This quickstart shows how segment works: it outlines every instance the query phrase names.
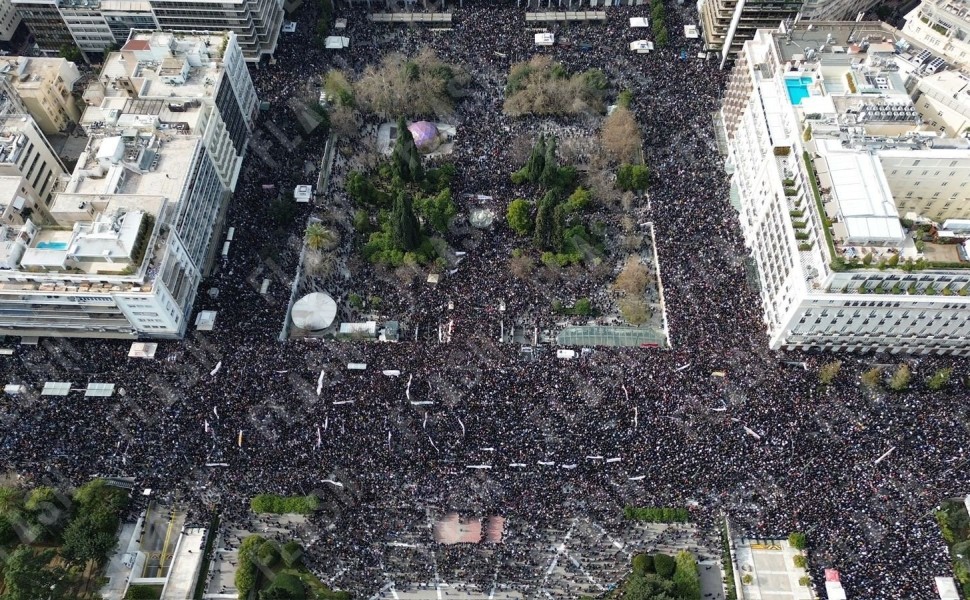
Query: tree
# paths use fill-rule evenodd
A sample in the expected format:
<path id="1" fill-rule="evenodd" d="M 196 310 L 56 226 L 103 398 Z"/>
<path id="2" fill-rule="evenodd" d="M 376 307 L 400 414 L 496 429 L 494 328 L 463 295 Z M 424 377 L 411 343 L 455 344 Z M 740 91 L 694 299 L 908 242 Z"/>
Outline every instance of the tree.
<path id="1" fill-rule="evenodd" d="M 281 557 L 285 565 L 289 568 L 293 568 L 301 564 L 303 560 L 303 556 L 304 552 L 302 547 L 299 542 L 292 540 L 285 543 L 280 550 Z"/>
<path id="2" fill-rule="evenodd" d="M 613 289 L 624 293 L 631 296 L 640 297 L 644 295 L 646 288 L 650 281 L 650 273 L 646 266 L 641 263 L 638 255 L 629 255 L 626 260 L 623 268 L 617 277 L 613 285 Z"/>
<path id="3" fill-rule="evenodd" d="M 304 600 L 306 593 L 305 587 L 299 577 L 288 573 L 277 573 L 271 586 L 259 594 L 260 600 Z"/>
<path id="4" fill-rule="evenodd" d="M 409 115 L 433 115 L 444 117 L 453 114 L 454 100 L 463 96 L 471 78 L 469 74 L 458 66 L 445 63 L 438 59 L 432 50 L 426 48 L 411 59 L 399 53 L 386 54 L 379 65 L 368 66 L 354 86 L 354 95 L 357 105 L 366 112 L 390 115 L 394 117 Z"/>
<path id="5" fill-rule="evenodd" d="M 534 183 L 539 181 L 544 171 L 545 158 L 546 154 L 545 145 L 545 139 L 544 135 L 540 135 L 539 139 L 533 148 L 528 161 L 525 166 L 525 175 L 528 180 Z"/>
<path id="6" fill-rule="evenodd" d="M 320 222 L 313 222 L 308 225 L 306 231 L 306 243 L 309 248 L 316 250 L 332 249 L 337 244 L 337 237 L 335 232 L 325 227 Z"/>
<path id="7" fill-rule="evenodd" d="M 51 597 L 51 588 L 55 583 L 55 573 L 44 568 L 51 556 L 47 552 L 35 555 L 33 549 L 27 546 L 21 545 L 12 552 L 7 559 L 4 570 L 4 587 L 3 600 L 36 600 Z"/>
<path id="8" fill-rule="evenodd" d="M 669 35 L 667 30 L 665 26 L 661 26 L 656 34 L 655 39 L 657 47 L 661 48 L 665 47 L 668 43 L 669 39 Z"/>
<path id="9" fill-rule="evenodd" d="M 258 578 L 258 574 L 256 562 L 257 558 L 256 554 L 263 543 L 264 539 L 257 535 L 251 535 L 243 540 L 238 552 L 238 567 L 235 574 L 234 581 L 236 587 L 240 598 L 248 598 L 251 591 L 255 588 Z"/>
<path id="10" fill-rule="evenodd" d="M 275 567 L 279 562 L 281 557 L 278 545 L 274 540 L 265 540 L 260 546 L 257 552 L 258 563 L 263 566 L 270 568 Z"/>
<path id="11" fill-rule="evenodd" d="M 623 591 L 622 600 L 675 600 L 676 597 L 673 582 L 665 579 L 658 574 L 649 573 L 641 575 L 635 574 L 629 579 Z"/>
<path id="12" fill-rule="evenodd" d="M 805 534 L 801 532 L 794 532 L 789 535 L 788 542 L 794 549 L 799 550 L 804 550 L 807 546 L 807 538 Z"/>
<path id="13" fill-rule="evenodd" d="M 934 373 L 932 377 L 928 379 L 927 384 L 930 389 L 936 391 L 941 389 L 946 386 L 951 376 L 953 369 L 951 368 L 942 368 Z"/>
<path id="14" fill-rule="evenodd" d="M 642 191 L 646 189 L 648 185 L 649 175 L 649 170 L 645 165 L 622 164 L 618 169 L 616 183 L 617 188 L 623 191 Z"/>
<path id="15" fill-rule="evenodd" d="M 533 224 L 531 214 L 531 207 L 530 203 L 523 199 L 515 199 L 508 205 L 506 217 L 509 227 L 519 235 L 527 235 L 532 229 Z"/>
<path id="16" fill-rule="evenodd" d="M 640 130 L 633 113 L 628 108 L 618 107 L 604 122 L 600 135 L 601 143 L 604 149 L 610 158 L 624 163 L 633 163 L 639 158 L 642 141 Z"/>
<path id="17" fill-rule="evenodd" d="M 552 247 L 554 223 L 554 211 L 558 203 L 555 191 L 550 191 L 540 200 L 535 222 L 534 240 L 535 246 L 541 250 L 545 250 Z"/>
<path id="18" fill-rule="evenodd" d="M 105 506 L 100 506 L 92 509 L 83 508 L 79 511 L 79 515 L 74 517 L 68 525 L 64 532 L 64 543 L 62 547 L 62 553 L 64 557 L 77 564 L 84 564 L 89 561 L 101 564 L 117 546 L 116 531 L 119 519 L 115 514 L 109 512 Z"/>
<path id="19" fill-rule="evenodd" d="M 543 163 L 543 169 L 539 181 L 546 186 L 553 186 L 558 178 L 557 141 L 555 137 L 551 137 L 546 144 L 545 149 L 545 153 Z"/>
<path id="20" fill-rule="evenodd" d="M 0 487 L 0 515 L 7 515 L 16 511 L 20 506 L 23 496 L 21 490 L 13 487 L 8 487 Z"/>
<path id="21" fill-rule="evenodd" d="M 619 309 L 622 317 L 631 325 L 638 326 L 648 321 L 650 317 L 650 310 L 646 303 L 642 298 L 632 297 L 627 297 L 619 300 Z"/>
<path id="22" fill-rule="evenodd" d="M 645 553 L 641 553 L 634 556 L 632 563 L 634 572 L 640 574 L 652 573 L 655 572 L 653 556 Z"/>
<path id="23" fill-rule="evenodd" d="M 419 198 L 415 207 L 429 225 L 434 229 L 440 232 L 445 232 L 451 219 L 457 214 L 457 209 L 453 201 L 450 188 L 445 188 L 435 196 L 424 198 Z"/>
<path id="24" fill-rule="evenodd" d="M 819 372 L 819 379 L 822 384 L 827 385 L 831 384 L 840 372 L 842 364 L 842 361 L 833 361 L 822 366 Z"/>
<path id="25" fill-rule="evenodd" d="M 911 377 L 911 372 L 909 366 L 903 362 L 897 369 L 891 378 L 889 386 L 893 391 L 903 391 L 908 387 Z"/>
<path id="26" fill-rule="evenodd" d="M 701 587 L 700 576 L 696 558 L 689 552 L 685 551 L 681 551 L 675 556 L 676 569 L 673 576 L 674 585 L 678 596 L 684 600 L 701 600 Z"/>
<path id="27" fill-rule="evenodd" d="M 354 96 L 353 87 L 347 79 L 345 74 L 341 70 L 332 69 L 325 74 L 323 86 L 329 102 L 335 106 L 344 106 L 349 107 L 354 105 Z"/>
<path id="28" fill-rule="evenodd" d="M 674 574 L 676 567 L 676 562 L 674 558 L 668 555 L 661 553 L 654 554 L 654 565 L 657 575 L 666 579 L 668 579 Z"/>
<path id="29" fill-rule="evenodd" d="M 31 490 L 24 504 L 25 509 L 32 512 L 35 512 L 58 502 L 57 493 L 53 488 L 45 486 L 40 486 Z"/>
<path id="30" fill-rule="evenodd" d="M 412 135 L 402 116 L 397 122 L 397 136 L 392 153 L 392 172 L 404 181 L 419 182 L 424 179 L 424 174 L 420 156 Z"/>
<path id="31" fill-rule="evenodd" d="M 392 234 L 394 246 L 398 249 L 407 252 L 415 250 L 421 244 L 421 238 L 419 225 L 414 213 L 411 199 L 406 193 L 402 192 L 398 196 L 395 202 L 391 217 Z"/>
<path id="32" fill-rule="evenodd" d="M 370 179 L 361 173 L 356 171 L 352 171 L 348 175 L 345 183 L 345 187 L 349 195 L 359 204 L 365 205 L 374 203 L 377 199 L 377 191 Z"/>
<path id="33" fill-rule="evenodd" d="M 573 192 L 566 200 L 566 210 L 571 213 L 582 212 L 588 206 L 591 201 L 592 195 L 588 190 L 582 187 L 578 187 Z"/>
<path id="34" fill-rule="evenodd" d="M 83 55 L 78 47 L 73 44 L 63 44 L 59 49 L 59 56 L 70 62 L 78 63 L 83 61 Z"/>
<path id="35" fill-rule="evenodd" d="M 868 370 L 862 374 L 861 379 L 863 385 L 868 388 L 873 389 L 880 387 L 882 376 L 882 372 L 879 367 L 875 367 Z"/>

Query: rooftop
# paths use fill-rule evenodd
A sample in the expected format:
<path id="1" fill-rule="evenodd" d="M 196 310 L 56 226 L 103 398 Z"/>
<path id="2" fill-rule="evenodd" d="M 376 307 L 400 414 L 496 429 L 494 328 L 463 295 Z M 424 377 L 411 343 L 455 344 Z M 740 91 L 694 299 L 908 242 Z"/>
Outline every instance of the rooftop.
<path id="1" fill-rule="evenodd" d="M 67 73 L 71 80 L 62 82 L 69 90 L 80 76 L 75 66 L 62 58 L 28 57 L 0 57 L 0 72 L 8 78 L 18 90 L 39 89 Z"/>
<path id="2" fill-rule="evenodd" d="M 27 144 L 27 137 L 25 131 L 31 128 L 31 119 L 25 115 L 9 114 L 0 116 L 0 164 L 17 162 Z"/>
<path id="3" fill-rule="evenodd" d="M 189 116 L 197 107 L 193 101 L 213 97 L 225 68 L 221 61 L 225 38 L 221 35 L 213 35 L 202 33 L 134 32 L 121 50 L 108 55 L 98 80 L 90 85 L 84 96 L 90 107 L 85 116 L 86 121 L 110 121 L 112 111 L 133 112 L 157 116 L 161 121 L 176 122 L 187 121 Z"/>

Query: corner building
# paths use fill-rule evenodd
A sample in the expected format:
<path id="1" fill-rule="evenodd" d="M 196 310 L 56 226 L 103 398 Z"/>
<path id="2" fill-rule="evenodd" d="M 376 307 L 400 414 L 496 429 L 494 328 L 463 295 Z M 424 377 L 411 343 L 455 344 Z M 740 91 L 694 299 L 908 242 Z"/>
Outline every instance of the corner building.
<path id="1" fill-rule="evenodd" d="M 970 352 L 970 172 L 970 145 L 965 138 L 947 137 L 921 118 L 908 92 L 916 83 L 903 76 L 891 31 L 876 23 L 818 23 L 788 32 L 761 30 L 746 43 L 732 73 L 720 114 L 728 149 L 727 168 L 744 238 L 757 270 L 764 320 L 772 349 L 787 349 L 966 355 Z M 831 39 L 845 39 L 850 30 L 872 41 L 832 52 Z"/>
<path id="2" fill-rule="evenodd" d="M 52 224 L 31 219 L 0 224 L 0 332 L 8 335 L 137 338 L 177 338 L 184 335 L 201 278 L 213 261 L 225 214 L 250 138 L 258 99 L 234 34 L 135 32 L 120 52 L 110 54 L 99 77 L 83 95 L 89 106 L 80 121 L 90 139 L 72 175 L 47 208 Z"/>

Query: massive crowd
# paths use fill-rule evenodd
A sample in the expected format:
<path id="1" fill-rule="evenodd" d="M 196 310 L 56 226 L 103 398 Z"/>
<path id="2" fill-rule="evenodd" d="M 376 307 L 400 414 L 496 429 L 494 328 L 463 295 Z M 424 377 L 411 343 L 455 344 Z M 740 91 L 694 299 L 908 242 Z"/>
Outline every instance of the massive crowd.
<path id="1" fill-rule="evenodd" d="M 37 391 L 44 381 L 113 381 L 119 388 L 113 398 L 31 397 L 3 402 L 2 452 L 7 465 L 31 481 L 78 482 L 97 474 L 134 476 L 140 486 L 178 497 L 198 523 L 216 509 L 227 523 L 244 520 L 249 496 L 263 492 L 321 494 L 327 508 L 313 518 L 323 536 L 310 547 L 310 563 L 338 587 L 372 593 L 382 585 L 389 547 L 404 526 L 399 515 L 452 510 L 506 516 L 515 544 L 499 544 L 487 563 L 438 556 L 443 563 L 464 563 L 466 582 L 500 577 L 534 594 L 541 576 L 515 567 L 530 535 L 581 514 L 614 521 L 624 505 L 691 506 L 695 521 L 712 533 L 725 513 L 740 533 L 755 536 L 807 532 L 816 583 L 823 567 L 839 569 L 851 598 L 934 598 L 932 577 L 949 573 L 946 552 L 930 511 L 941 499 L 966 493 L 967 411 L 959 394 L 869 393 L 857 388 L 858 374 L 878 358 L 847 356 L 836 384 L 820 389 L 816 371 L 829 358 L 768 352 L 756 293 L 748 283 L 744 252 L 711 122 L 726 77 L 713 61 L 694 60 L 697 48 L 681 37 L 681 11 L 669 10 L 671 46 L 649 55 L 630 54 L 628 42 L 643 36 L 628 27 L 628 17 L 648 15 L 645 7 L 609 8 L 607 23 L 552 26 L 557 33 L 592 45 L 546 48 L 570 70 L 600 67 L 617 89 L 632 89 L 653 177 L 649 218 L 654 222 L 673 345 L 671 351 L 601 348 L 580 360 L 557 360 L 550 351 L 522 361 L 517 345 L 498 343 L 495 305 L 505 298 L 509 314 L 541 313 L 548 299 L 504 273 L 509 241 L 487 231 L 456 273 L 437 286 L 412 286 L 409 327 L 444 316 L 456 322 L 451 342 L 376 344 L 278 340 L 300 249 L 270 225 L 265 183 L 284 190 L 303 182 L 305 161 L 319 162 L 323 140 L 309 135 L 293 154 L 273 153 L 285 167 L 274 173 L 254 156 L 249 157 L 228 217 L 236 232 L 230 257 L 202 287 L 195 309 L 219 310 L 215 330 L 160 344 L 156 361 L 128 360 L 125 341 L 44 340 L 34 349 L 22 347 L 3 366 L 6 377 Z M 336 58 L 311 42 L 316 16 L 310 4 L 299 10 L 297 34 L 284 34 L 275 62 L 253 70 L 257 89 L 272 108 L 261 117 L 296 135 L 286 101 L 337 60 L 356 72 L 390 51 L 416 52 L 424 44 L 475 74 L 475 90 L 459 107 L 456 195 L 486 192 L 507 203 L 510 139 L 542 123 L 500 115 L 501 90 L 509 65 L 536 52 L 521 8 L 468 1 L 454 12 L 453 31 L 439 31 L 369 24 L 361 7 L 344 9 L 353 48 Z M 913 364 L 918 377 L 931 372 L 938 362 L 925 357 Z M 335 208 L 347 205 L 337 184 L 324 192 Z M 302 212 L 286 235 L 298 236 L 307 213 Z M 266 246 L 279 248 L 270 261 L 259 256 Z M 266 295 L 258 292 L 263 277 L 274 280 Z M 873 461 L 893 446 L 893 454 L 877 466 Z M 347 370 L 349 362 L 367 363 L 364 371 Z M 689 61 L 678 58 L 681 47 L 691 48 Z M 412 581 L 426 581 L 430 574 L 416 571 Z"/>

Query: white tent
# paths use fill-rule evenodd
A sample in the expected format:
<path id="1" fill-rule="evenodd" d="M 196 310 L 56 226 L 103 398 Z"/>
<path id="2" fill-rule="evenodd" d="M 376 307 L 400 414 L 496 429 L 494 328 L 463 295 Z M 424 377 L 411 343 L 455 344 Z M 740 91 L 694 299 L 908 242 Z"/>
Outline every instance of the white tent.
<path id="1" fill-rule="evenodd" d="M 654 43 L 646 40 L 638 40 L 630 43 L 630 50 L 639 53 L 648 53 L 654 49 Z"/>
<path id="2" fill-rule="evenodd" d="M 154 359 L 158 344 L 156 343 L 148 343 L 134 342 L 131 346 L 128 356 L 132 358 Z"/>
<path id="3" fill-rule="evenodd" d="M 294 190 L 294 200 L 298 203 L 309 203 L 313 195 L 313 189 L 311 185 L 297 185 Z"/>
<path id="4" fill-rule="evenodd" d="M 645 28 L 649 26 L 649 22 L 647 18 L 643 17 L 631 17 L 630 20 L 630 28 Z"/>
<path id="5" fill-rule="evenodd" d="M 325 49 L 343 49 L 348 47 L 350 41 L 348 37 L 336 36 L 328 36 L 325 40 Z"/>
<path id="6" fill-rule="evenodd" d="M 685 38 L 690 39 L 698 39 L 699 35 L 697 27 L 694 25 L 684 25 L 684 34 Z"/>
<path id="7" fill-rule="evenodd" d="M 196 325 L 196 329 L 200 331 L 212 331 L 214 327 L 216 318 L 217 311 L 201 311 L 197 316 L 195 323 Z"/>
<path id="8" fill-rule="evenodd" d="M 535 36 L 535 45 L 540 46 L 551 46 L 554 44 L 555 38 L 554 34 L 550 33 L 536 33 Z"/>
<path id="9" fill-rule="evenodd" d="M 337 312 L 337 305 L 335 301 L 329 294 L 318 292 L 306 295 L 294 303 L 291 314 L 294 325 L 301 329 L 312 331 L 318 331 L 328 328 L 333 322 Z"/>

